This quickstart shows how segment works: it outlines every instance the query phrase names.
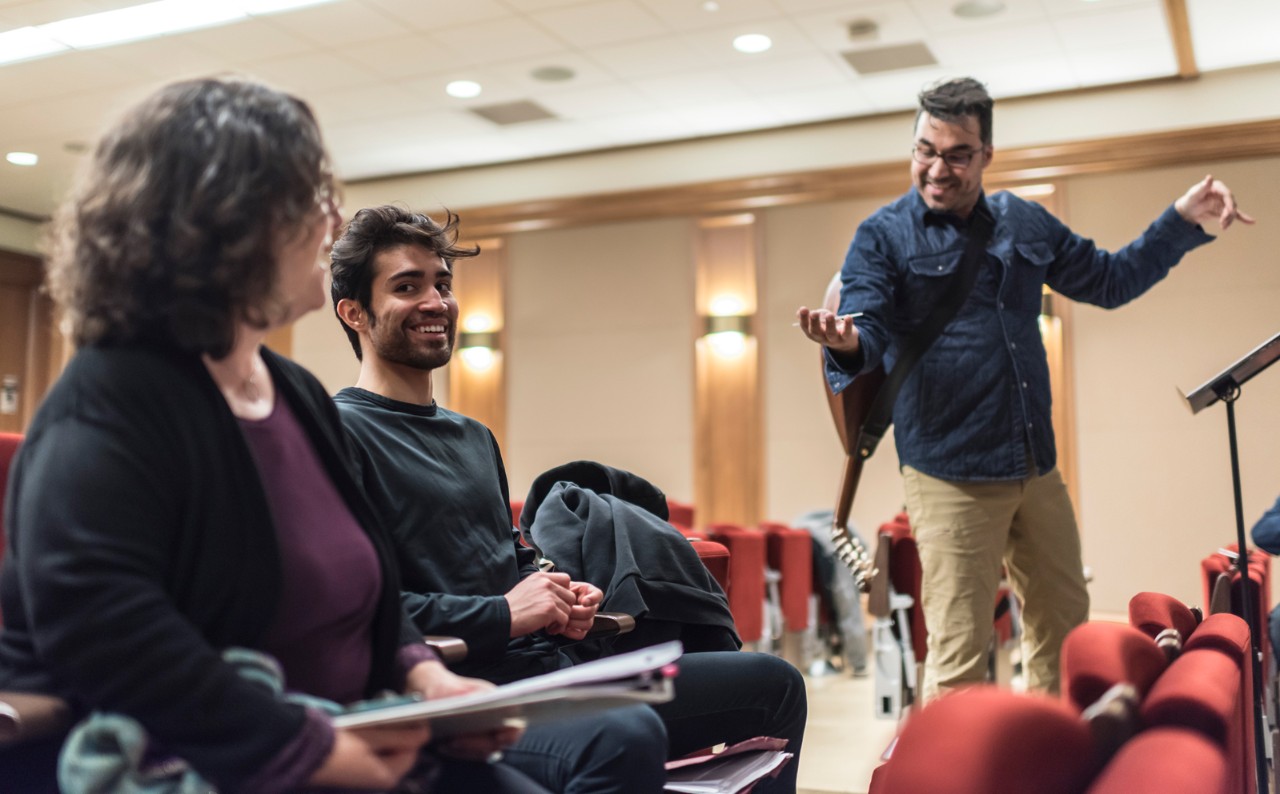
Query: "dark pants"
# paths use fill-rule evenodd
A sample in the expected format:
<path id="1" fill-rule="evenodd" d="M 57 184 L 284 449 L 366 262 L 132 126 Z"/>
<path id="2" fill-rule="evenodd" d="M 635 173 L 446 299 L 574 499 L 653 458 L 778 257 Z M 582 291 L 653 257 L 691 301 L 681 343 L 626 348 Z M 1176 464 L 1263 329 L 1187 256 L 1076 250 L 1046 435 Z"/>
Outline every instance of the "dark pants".
<path id="1" fill-rule="evenodd" d="M 788 739 L 787 750 L 796 755 L 776 779 L 763 781 L 753 790 L 759 794 L 787 794 L 794 793 L 807 714 L 807 699 L 803 677 L 795 667 L 780 658 L 760 653 L 738 652 L 690 653 L 679 659 L 675 700 L 655 707 L 667 728 L 670 757 L 676 758 L 721 742 L 730 744 L 759 736 Z"/>
<path id="2" fill-rule="evenodd" d="M 796 757 L 775 780 L 763 781 L 755 790 L 761 794 L 788 794 L 795 791 L 797 770 L 807 711 L 807 702 L 802 675 L 786 661 L 765 654 L 734 652 L 688 653 L 679 660 L 675 700 L 653 707 L 641 706 L 610 710 L 601 714 L 548 723 L 530 728 L 520 742 L 506 751 L 504 764 L 510 764 L 551 790 L 568 794 L 657 794 L 665 783 L 664 761 L 721 743 L 732 743 L 760 736 L 785 738 Z"/>

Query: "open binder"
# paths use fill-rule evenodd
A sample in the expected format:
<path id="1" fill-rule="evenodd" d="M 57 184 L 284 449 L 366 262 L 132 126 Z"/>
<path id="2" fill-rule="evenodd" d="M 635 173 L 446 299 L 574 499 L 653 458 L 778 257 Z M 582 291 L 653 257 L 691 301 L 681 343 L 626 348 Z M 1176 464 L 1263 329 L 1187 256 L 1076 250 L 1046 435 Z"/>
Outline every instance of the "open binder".
<path id="1" fill-rule="evenodd" d="M 625 705 L 668 702 L 674 695 L 673 680 L 676 661 L 684 651 L 679 640 L 598 660 L 471 694 L 436 700 L 401 698 L 359 704 L 332 719 L 335 727 L 341 728 L 425 721 L 430 724 L 433 739 L 486 731 L 513 725 L 519 726 L 583 715 Z"/>

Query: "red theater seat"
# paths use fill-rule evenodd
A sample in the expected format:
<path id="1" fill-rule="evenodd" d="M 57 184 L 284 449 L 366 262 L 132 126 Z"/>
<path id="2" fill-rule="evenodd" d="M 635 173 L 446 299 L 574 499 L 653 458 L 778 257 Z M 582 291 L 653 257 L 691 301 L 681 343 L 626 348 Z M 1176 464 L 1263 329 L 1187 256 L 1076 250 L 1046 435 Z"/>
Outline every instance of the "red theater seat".
<path id="1" fill-rule="evenodd" d="M 930 703 L 908 720 L 888 762 L 877 771 L 871 788 L 872 794 L 921 794 L 928 791 L 956 794 L 1079 794 L 1089 781 L 1093 764 L 1092 743 L 1088 727 L 1070 707 L 1058 700 L 1035 695 L 1022 695 L 985 685 L 962 689 Z"/>
<path id="2" fill-rule="evenodd" d="M 766 536 L 766 560 L 768 567 L 780 573 L 779 599 L 785 630 L 792 632 L 801 632 L 807 629 L 809 624 L 809 601 L 813 588 L 812 536 L 808 532 L 775 522 L 762 522 L 759 526 Z"/>
<path id="3" fill-rule="evenodd" d="M 1230 793 L 1228 760 L 1222 748 L 1196 732 L 1181 728 L 1153 728 L 1142 733 L 1126 743 L 1089 786 L 1086 794 L 1138 794 L 1142 792 L 1158 792 L 1162 794 L 1226 794 Z"/>
<path id="4" fill-rule="evenodd" d="M 1157 639 L 1171 629 L 1177 632 L 1177 645 L 1179 649 L 1186 643 L 1200 622 L 1200 617 L 1179 600 L 1165 594 L 1152 592 L 1140 592 L 1131 598 L 1129 605 L 1129 621 L 1131 625 L 1153 639 Z"/>
<path id="5" fill-rule="evenodd" d="M 765 593 L 765 575 L 766 535 L 761 531 L 727 523 L 714 523 L 706 525 L 706 535 L 729 550 L 729 579 L 732 585 L 727 592 L 730 607 L 739 636 L 744 643 L 758 642 L 763 636 Z"/>
<path id="6" fill-rule="evenodd" d="M 1227 756 L 1231 791 L 1252 794 L 1256 789 L 1251 704 L 1246 699 L 1247 676 L 1242 672 L 1238 660 L 1209 643 L 1187 647 L 1155 683 L 1140 707 L 1140 719 L 1148 726 L 1182 727 L 1196 731 L 1222 748 Z M 1210 623 L 1206 620 L 1197 635 Z"/>
<path id="7" fill-rule="evenodd" d="M 1126 683 L 1134 686 L 1139 701 L 1148 693 L 1167 665 L 1167 658 L 1152 638 L 1129 625 L 1107 622 L 1088 622 L 1073 629 L 1064 641 L 1061 659 L 1062 696 L 1079 713 L 1096 702 L 1117 683 Z"/>

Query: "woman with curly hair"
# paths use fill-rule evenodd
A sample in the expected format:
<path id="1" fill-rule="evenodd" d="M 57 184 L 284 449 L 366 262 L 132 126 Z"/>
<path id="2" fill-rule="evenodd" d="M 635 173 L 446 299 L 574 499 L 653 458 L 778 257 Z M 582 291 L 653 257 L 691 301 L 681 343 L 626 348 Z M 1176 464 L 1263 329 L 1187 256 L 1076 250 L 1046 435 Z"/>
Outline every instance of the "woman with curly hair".
<path id="1" fill-rule="evenodd" d="M 0 689 L 60 696 L 77 716 L 108 714 L 128 719 L 149 737 L 143 764 L 166 770 L 179 762 L 221 792 L 270 792 L 322 787 L 373 790 L 394 789 L 408 773 L 420 791 L 433 779 L 437 790 L 541 790 L 501 765 L 457 763 L 453 758 L 484 758 L 515 739 L 510 732 L 456 739 L 442 762 L 420 751 L 430 738 L 426 727 L 335 729 L 326 713 L 245 678 L 227 658 L 228 649 L 242 649 L 277 661 L 288 689 L 341 704 L 393 689 L 441 697 L 489 686 L 448 673 L 404 616 L 390 544 L 349 469 L 348 452 L 333 405 L 314 376 L 262 346 L 266 334 L 325 304 L 324 262 L 340 219 L 326 153 L 314 117 L 304 102 L 246 79 L 218 78 L 169 84 L 132 110 L 100 141 L 85 175 L 55 220 L 48 284 L 78 351 L 38 412 L 12 468 L 4 522 L 11 541 L 0 579 Z M 62 736 L 0 751 L 0 780 L 23 791 L 54 790 L 54 762 Z"/>

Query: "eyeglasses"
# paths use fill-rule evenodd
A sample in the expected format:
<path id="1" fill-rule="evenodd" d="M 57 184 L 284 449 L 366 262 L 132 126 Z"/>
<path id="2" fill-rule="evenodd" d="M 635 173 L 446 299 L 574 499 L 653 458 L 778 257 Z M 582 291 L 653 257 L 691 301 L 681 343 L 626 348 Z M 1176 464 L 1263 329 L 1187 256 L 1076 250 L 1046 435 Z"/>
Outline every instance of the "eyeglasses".
<path id="1" fill-rule="evenodd" d="M 931 165 L 940 157 L 948 167 L 956 169 L 963 169 L 968 167 L 974 157 L 978 154 L 980 150 L 962 150 L 940 153 L 928 146 L 917 144 L 912 147 L 912 156 L 915 161 L 925 165 Z"/>

